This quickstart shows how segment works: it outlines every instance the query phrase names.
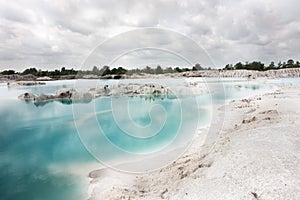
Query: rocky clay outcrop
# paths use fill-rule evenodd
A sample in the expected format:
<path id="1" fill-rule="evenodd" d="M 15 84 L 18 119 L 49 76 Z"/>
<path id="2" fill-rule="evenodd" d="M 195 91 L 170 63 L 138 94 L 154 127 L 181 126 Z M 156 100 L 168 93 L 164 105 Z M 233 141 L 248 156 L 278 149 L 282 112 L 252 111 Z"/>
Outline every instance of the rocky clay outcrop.
<path id="1" fill-rule="evenodd" d="M 167 88 L 161 85 L 155 84 L 138 84 L 130 83 L 128 84 L 121 84 L 113 85 L 109 88 L 106 88 L 110 90 L 111 90 L 112 94 L 117 96 L 121 96 L 125 95 L 129 96 L 130 95 L 149 95 L 168 94 L 172 94 L 172 92 Z"/>
<path id="2" fill-rule="evenodd" d="M 74 90 L 76 89 L 68 88 L 63 88 L 58 90 L 53 94 L 41 94 L 37 95 L 30 93 L 26 92 L 26 93 L 20 95 L 18 98 L 22 100 L 29 101 L 33 101 L 35 105 L 43 105 L 46 103 L 53 101 L 59 101 L 63 103 L 69 104 L 75 102 L 90 102 L 94 97 L 92 93 L 88 92 L 81 92 Z"/>
<path id="3" fill-rule="evenodd" d="M 78 91 L 72 88 L 63 88 L 56 91 L 52 94 L 41 94 L 37 95 L 27 92 L 19 96 L 19 99 L 28 101 L 32 101 L 36 104 L 43 104 L 43 106 L 45 102 L 58 101 L 63 103 L 82 102 L 90 102 L 92 99 L 97 98 L 109 96 L 117 97 L 124 96 L 138 96 L 147 95 L 147 97 L 160 98 L 170 98 L 173 96 L 174 92 L 165 87 L 161 85 L 149 84 L 118 84 L 110 86 L 107 85 L 88 89 L 84 91 Z M 69 99 L 71 101 L 65 101 Z"/>
<path id="4" fill-rule="evenodd" d="M 242 78 L 256 78 L 260 77 L 277 78 L 299 77 L 300 77 L 300 68 L 285 68 L 287 69 L 272 70 L 264 71 L 244 70 L 208 70 L 192 71 L 180 73 L 180 76 L 187 77 L 212 77 L 210 78 L 217 77 L 221 77 Z"/>

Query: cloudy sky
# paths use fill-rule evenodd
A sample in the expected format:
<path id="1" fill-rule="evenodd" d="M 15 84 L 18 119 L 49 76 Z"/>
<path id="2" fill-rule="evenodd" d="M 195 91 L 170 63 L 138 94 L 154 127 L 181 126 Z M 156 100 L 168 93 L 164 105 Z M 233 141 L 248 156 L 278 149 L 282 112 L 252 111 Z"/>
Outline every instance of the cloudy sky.
<path id="1" fill-rule="evenodd" d="M 267 64 L 271 61 L 285 61 L 290 58 L 300 61 L 300 1 L 296 0 L 192 0 L 180 1 L 163 0 L 151 1 L 125 0 L 121 1 L 109 0 L 101 0 L 97 1 L 89 0 L 0 0 L 0 70 L 11 68 L 19 70 L 32 66 L 43 69 L 52 68 L 58 68 L 62 66 L 79 68 L 86 63 L 99 66 L 103 64 L 112 63 L 112 59 L 120 58 L 116 63 L 130 68 L 150 63 L 166 65 L 183 65 L 181 54 L 190 61 L 208 65 L 202 54 L 207 53 L 215 67 L 222 67 L 228 63 L 242 62 L 260 60 Z M 165 31 L 149 32 L 139 30 L 150 27 L 161 28 Z M 86 61 L 96 52 L 101 62 L 90 59 L 91 63 Z M 200 50 L 194 49 L 192 41 L 198 45 Z M 108 51 L 114 55 L 105 60 Z M 141 49 L 154 46 L 155 49 Z M 127 51 L 119 52 L 120 48 Z M 100 45 L 106 44 L 105 49 Z M 133 31 L 129 35 L 127 31 Z M 161 52 L 156 49 L 162 48 Z"/>

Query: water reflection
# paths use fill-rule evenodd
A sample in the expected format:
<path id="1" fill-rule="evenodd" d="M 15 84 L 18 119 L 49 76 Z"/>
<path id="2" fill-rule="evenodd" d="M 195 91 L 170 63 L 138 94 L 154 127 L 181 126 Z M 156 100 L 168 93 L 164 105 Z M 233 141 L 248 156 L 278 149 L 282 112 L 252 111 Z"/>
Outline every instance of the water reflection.
<path id="1" fill-rule="evenodd" d="M 50 103 L 57 102 L 58 102 L 65 105 L 80 104 L 87 104 L 92 102 L 94 100 L 90 98 L 73 99 L 71 98 L 69 99 L 57 99 L 41 101 L 33 101 L 30 99 L 24 99 L 23 101 L 27 103 L 33 103 L 37 107 L 42 107 Z M 127 97 L 132 98 L 138 98 L 142 99 L 146 101 L 153 102 L 159 100 L 168 100 L 177 99 L 177 97 L 176 95 L 168 94 L 155 94 L 151 95 L 132 95 Z M 114 98 L 119 98 L 117 97 L 113 97 L 109 96 L 107 97 Z M 103 96 L 106 97 L 108 96 Z"/>
<path id="2" fill-rule="evenodd" d="M 93 99 L 58 99 L 56 100 L 40 101 L 34 101 L 33 103 L 36 107 L 40 107 L 44 106 L 49 103 L 58 102 L 65 105 L 80 104 L 87 104 L 93 101 L 91 100 Z M 28 100 L 25 100 L 25 102 L 29 103 L 32 101 Z"/>

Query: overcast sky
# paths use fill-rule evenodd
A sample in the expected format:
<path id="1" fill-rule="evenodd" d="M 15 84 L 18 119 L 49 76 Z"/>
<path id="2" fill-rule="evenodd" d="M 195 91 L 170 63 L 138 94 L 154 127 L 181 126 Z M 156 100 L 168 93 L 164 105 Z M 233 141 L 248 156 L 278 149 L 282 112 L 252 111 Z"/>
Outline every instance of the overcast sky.
<path id="1" fill-rule="evenodd" d="M 231 63 L 260 60 L 267 64 L 271 61 L 285 61 L 290 58 L 300 61 L 300 0 L 294 0 L 212 0 L 176 1 L 166 0 L 148 1 L 130 0 L 110 1 L 78 0 L 0 0 L 0 70 L 11 68 L 19 70 L 32 66 L 43 69 L 50 68 L 59 68 L 63 66 L 79 69 L 96 47 L 105 41 L 119 41 L 110 46 L 109 51 L 117 50 L 121 46 L 134 44 L 144 40 L 144 32 L 136 32 L 142 34 L 117 40 L 111 39 L 125 32 L 139 28 L 152 27 L 161 28 L 165 30 L 174 31 L 174 37 L 170 34 L 160 34 L 154 38 L 155 44 L 162 44 L 166 49 L 171 51 L 180 49 L 186 55 L 190 52 L 192 58 L 197 58 L 196 51 L 189 51 L 190 45 L 179 40 L 181 34 L 195 42 L 208 53 L 216 67 L 223 67 L 226 63 Z M 118 64 L 127 67 L 149 63 L 171 65 L 183 65 L 166 51 L 159 53 L 154 49 L 151 54 L 148 50 L 138 54 L 134 52 L 120 58 Z M 204 64 L 203 58 L 199 55 L 198 62 Z M 152 35 L 146 45 L 151 45 Z M 104 63 L 96 63 L 100 65 Z"/>

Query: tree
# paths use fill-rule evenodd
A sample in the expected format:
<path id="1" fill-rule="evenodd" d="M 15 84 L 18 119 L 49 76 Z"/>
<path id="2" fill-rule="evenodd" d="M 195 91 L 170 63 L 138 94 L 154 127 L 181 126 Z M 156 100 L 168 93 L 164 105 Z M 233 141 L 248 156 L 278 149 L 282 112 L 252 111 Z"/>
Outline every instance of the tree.
<path id="1" fill-rule="evenodd" d="M 264 64 L 259 61 L 255 61 L 249 64 L 250 70 L 254 70 L 263 71 L 264 69 Z"/>
<path id="2" fill-rule="evenodd" d="M 287 67 L 286 62 L 283 62 L 282 64 L 282 68 L 286 68 Z"/>
<path id="3" fill-rule="evenodd" d="M 92 74 L 97 75 L 99 75 L 99 71 L 100 72 L 98 68 L 96 67 L 98 66 L 94 66 L 92 69 Z"/>
<path id="4" fill-rule="evenodd" d="M 122 74 L 126 74 L 127 72 L 127 70 L 122 67 L 118 67 L 117 70 L 117 74 L 120 74 L 118 75 Z"/>
<path id="5" fill-rule="evenodd" d="M 153 74 L 153 70 L 148 66 L 145 66 L 147 67 L 142 70 L 144 73 L 150 74 Z"/>
<path id="6" fill-rule="evenodd" d="M 49 76 L 49 74 L 48 70 L 44 71 L 43 72 L 40 68 L 36 74 L 36 76 L 42 77 L 43 76 Z"/>
<path id="7" fill-rule="evenodd" d="M 57 76 L 61 75 L 60 71 L 56 69 L 57 70 L 55 70 L 51 72 L 52 76 Z"/>
<path id="8" fill-rule="evenodd" d="M 177 67 L 173 70 L 176 72 L 182 72 L 182 70 L 178 67 Z"/>
<path id="9" fill-rule="evenodd" d="M 101 70 L 99 72 L 100 75 L 103 76 L 110 74 L 111 74 L 111 72 L 108 66 L 103 66 Z"/>
<path id="10" fill-rule="evenodd" d="M 16 73 L 15 70 L 5 70 L 0 74 L 5 75 L 12 75 Z"/>
<path id="11" fill-rule="evenodd" d="M 158 74 L 162 74 L 163 72 L 163 70 L 159 64 L 155 70 L 155 73 Z"/>
<path id="12" fill-rule="evenodd" d="M 233 68 L 232 64 L 227 64 L 224 69 L 227 70 L 234 70 L 234 66 Z"/>
<path id="13" fill-rule="evenodd" d="M 175 71 L 171 68 L 173 67 L 167 67 L 164 71 L 164 73 L 173 73 Z"/>
<path id="14" fill-rule="evenodd" d="M 195 65 L 192 69 L 193 71 L 202 70 L 203 70 L 202 66 L 198 63 L 196 64 Z"/>
<path id="15" fill-rule="evenodd" d="M 33 75 L 37 74 L 38 70 L 35 68 L 27 68 L 29 69 L 25 69 L 22 73 L 24 75 L 29 74 L 33 74 Z"/>
<path id="16" fill-rule="evenodd" d="M 267 67 L 271 68 L 275 68 L 275 65 L 273 61 L 269 64 L 269 66 Z"/>
<path id="17" fill-rule="evenodd" d="M 118 69 L 115 68 L 111 69 L 110 74 L 117 74 L 117 70 Z"/>
<path id="18" fill-rule="evenodd" d="M 234 65 L 234 69 L 244 69 L 243 64 L 240 62 L 239 62 Z"/>
<path id="19" fill-rule="evenodd" d="M 272 61 L 266 69 L 267 70 L 276 69 L 275 65 L 276 64 Z"/>
<path id="20" fill-rule="evenodd" d="M 287 62 L 286 67 L 290 68 L 294 67 L 294 61 L 291 59 L 290 58 Z"/>

